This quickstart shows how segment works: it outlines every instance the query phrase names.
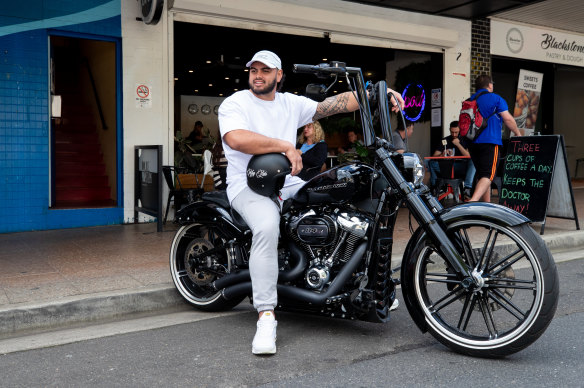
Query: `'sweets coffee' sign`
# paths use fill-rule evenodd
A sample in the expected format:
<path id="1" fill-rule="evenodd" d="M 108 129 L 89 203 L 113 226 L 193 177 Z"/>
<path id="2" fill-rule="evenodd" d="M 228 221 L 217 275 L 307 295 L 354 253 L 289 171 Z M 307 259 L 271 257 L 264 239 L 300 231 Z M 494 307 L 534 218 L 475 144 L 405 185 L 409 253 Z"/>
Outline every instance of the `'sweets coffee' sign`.
<path id="1" fill-rule="evenodd" d="M 576 35 L 557 31 L 512 24 L 495 20 L 491 20 L 491 54 L 525 59 L 584 67 L 584 37 L 580 35 Z"/>

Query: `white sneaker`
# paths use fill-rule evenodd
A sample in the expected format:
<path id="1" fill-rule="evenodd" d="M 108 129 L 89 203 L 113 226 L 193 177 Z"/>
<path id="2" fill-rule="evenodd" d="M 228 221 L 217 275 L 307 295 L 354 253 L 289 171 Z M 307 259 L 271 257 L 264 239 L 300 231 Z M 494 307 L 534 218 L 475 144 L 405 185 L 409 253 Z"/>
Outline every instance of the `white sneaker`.
<path id="1" fill-rule="evenodd" d="M 389 310 L 392 311 L 396 310 L 399 306 L 399 302 L 397 298 L 393 301 L 392 305 L 391 305 Z"/>
<path id="2" fill-rule="evenodd" d="M 276 332 L 277 322 L 272 312 L 266 310 L 257 322 L 257 330 L 252 343 L 252 354 L 276 354 Z"/>

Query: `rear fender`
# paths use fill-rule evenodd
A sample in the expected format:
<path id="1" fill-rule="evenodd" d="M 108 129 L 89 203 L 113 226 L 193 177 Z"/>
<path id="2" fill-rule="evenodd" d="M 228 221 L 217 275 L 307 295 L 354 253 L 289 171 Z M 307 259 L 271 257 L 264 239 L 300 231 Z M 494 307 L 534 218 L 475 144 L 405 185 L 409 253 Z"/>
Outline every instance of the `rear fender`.
<path id="1" fill-rule="evenodd" d="M 438 214 L 437 218 L 447 227 L 457 221 L 471 219 L 488 221 L 501 226 L 514 226 L 530 222 L 528 218 L 513 210 L 503 206 L 495 204 L 479 202 L 461 204 L 454 207 L 444 209 Z M 416 259 L 413 255 L 413 251 L 415 247 L 424 236 L 425 232 L 423 228 L 419 227 L 410 239 L 405 249 L 401 267 L 401 284 L 404 301 L 412 318 L 422 332 L 427 332 L 427 325 L 422 312 L 416 299 L 414 285 L 414 270 L 416 263 Z"/>
<path id="2" fill-rule="evenodd" d="M 176 222 L 181 225 L 186 225 L 195 223 L 199 224 L 210 225 L 210 224 L 218 226 L 231 235 L 240 235 L 246 230 L 234 222 L 230 213 L 225 209 L 214 202 L 204 200 L 200 200 L 190 204 L 178 211 L 176 215 Z"/>

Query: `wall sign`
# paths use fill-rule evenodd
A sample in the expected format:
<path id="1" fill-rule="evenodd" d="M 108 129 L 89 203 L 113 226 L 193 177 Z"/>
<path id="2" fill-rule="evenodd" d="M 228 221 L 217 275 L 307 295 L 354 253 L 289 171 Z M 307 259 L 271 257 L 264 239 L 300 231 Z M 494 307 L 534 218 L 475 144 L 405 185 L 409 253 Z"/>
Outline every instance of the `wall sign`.
<path id="1" fill-rule="evenodd" d="M 142 20 L 145 24 L 149 24 L 156 25 L 160 19 L 162 12 L 163 8 L 164 0 L 139 0 L 140 4 L 141 12 L 142 16 Z"/>
<path id="2" fill-rule="evenodd" d="M 135 106 L 138 108 L 152 108 L 152 92 L 151 87 L 145 84 L 136 84 L 135 95 Z"/>
<path id="3" fill-rule="evenodd" d="M 517 124 L 518 128 L 523 129 L 526 136 L 533 134 L 535 127 L 540 99 L 543 75 L 542 73 L 538 73 L 521 69 L 519 75 L 518 84 L 518 88 L 516 96 L 515 106 L 513 112 L 513 116 Z"/>
<path id="4" fill-rule="evenodd" d="M 421 84 L 408 84 L 402 93 L 402 96 L 404 100 L 404 115 L 407 120 L 414 122 L 419 120 L 424 110 L 425 106 L 426 98 L 424 89 Z"/>
<path id="5" fill-rule="evenodd" d="M 532 60 L 577 66 L 584 67 L 584 36 L 540 28 L 535 28 L 522 25 L 512 24 L 496 20 L 491 20 L 491 54 Z"/>

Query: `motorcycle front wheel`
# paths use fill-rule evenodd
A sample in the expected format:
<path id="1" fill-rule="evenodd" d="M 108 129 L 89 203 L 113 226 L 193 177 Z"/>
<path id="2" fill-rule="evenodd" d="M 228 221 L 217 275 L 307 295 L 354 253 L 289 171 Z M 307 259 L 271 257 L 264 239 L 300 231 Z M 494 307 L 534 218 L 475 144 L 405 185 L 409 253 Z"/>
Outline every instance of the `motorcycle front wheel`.
<path id="1" fill-rule="evenodd" d="M 176 288 L 185 300 L 199 309 L 205 311 L 223 311 L 231 309 L 240 303 L 245 297 L 230 299 L 225 299 L 221 292 L 214 289 L 210 284 L 215 280 L 228 272 L 227 254 L 224 250 L 207 255 L 203 254 L 228 241 L 219 228 L 208 227 L 198 224 L 191 224 L 181 227 L 176 233 L 171 245 L 170 254 L 170 267 L 172 278 Z M 191 262 L 196 256 L 201 258 Z"/>
<path id="2" fill-rule="evenodd" d="M 467 219 L 449 224 L 447 233 L 456 244 L 475 280 L 469 287 L 469 279 L 463 279 L 455 273 L 426 233 L 421 234 L 414 248 L 410 263 L 414 265 L 412 289 L 429 331 L 437 340 L 457 352 L 473 356 L 493 358 L 506 356 L 526 348 L 541 336 L 550 323 L 556 310 L 559 292 L 559 283 L 555 262 L 544 242 L 529 225 L 503 226 L 488 221 Z"/>

